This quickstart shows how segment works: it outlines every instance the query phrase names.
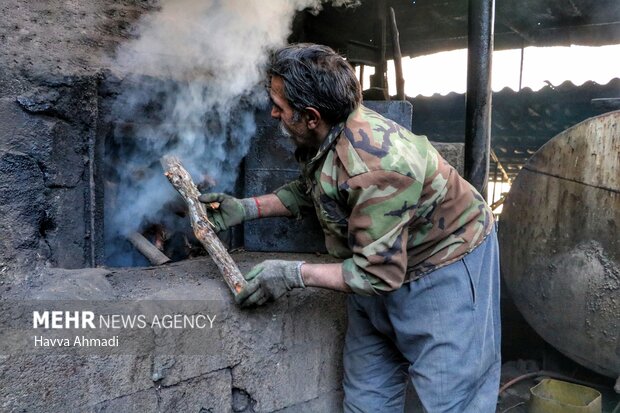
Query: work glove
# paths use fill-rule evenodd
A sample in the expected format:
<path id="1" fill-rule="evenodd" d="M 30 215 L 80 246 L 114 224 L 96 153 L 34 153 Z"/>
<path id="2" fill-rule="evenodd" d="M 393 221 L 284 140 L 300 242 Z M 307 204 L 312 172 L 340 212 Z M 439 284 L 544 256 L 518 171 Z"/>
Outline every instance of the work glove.
<path id="1" fill-rule="evenodd" d="M 301 266 L 305 263 L 302 261 L 267 260 L 252 268 L 244 277 L 248 282 L 247 286 L 238 293 L 235 297 L 235 301 L 242 307 L 256 306 L 261 305 L 270 300 L 275 300 L 294 288 L 305 288 L 301 273 Z"/>
<path id="2" fill-rule="evenodd" d="M 259 218 L 258 204 L 254 198 L 250 198 L 238 199 L 223 193 L 207 193 L 199 196 L 198 200 L 206 204 L 207 210 L 208 218 L 213 225 L 216 232 L 224 231 L 233 226 L 248 220 Z"/>

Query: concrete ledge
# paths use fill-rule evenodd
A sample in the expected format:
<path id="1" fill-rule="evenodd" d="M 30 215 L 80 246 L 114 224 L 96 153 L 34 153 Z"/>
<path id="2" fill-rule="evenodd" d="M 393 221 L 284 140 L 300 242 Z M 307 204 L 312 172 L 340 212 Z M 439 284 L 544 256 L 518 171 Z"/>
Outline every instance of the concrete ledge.
<path id="1" fill-rule="evenodd" d="M 112 302 L 125 301 L 204 300 L 211 312 L 216 307 L 218 318 L 201 354 L 183 354 L 185 336 L 171 341 L 156 335 L 154 348 L 146 354 L 132 355 L 13 355 L 0 357 L 0 411 L 94 411 L 98 412 L 165 411 L 260 412 L 332 411 L 341 404 L 341 355 L 345 326 L 345 295 L 317 289 L 294 291 L 276 302 L 260 308 L 245 310 L 238 309 L 210 259 L 204 258 L 151 268 L 62 270 L 50 269 L 24 277 L 25 281 L 2 293 L 2 305 L 33 300 L 81 300 L 92 303 L 104 300 Z M 312 255 L 236 253 L 233 257 L 243 273 L 264 259 L 303 259 L 310 262 L 326 262 L 329 258 Z M 26 321 L 32 325 L 32 314 L 22 314 Z"/>

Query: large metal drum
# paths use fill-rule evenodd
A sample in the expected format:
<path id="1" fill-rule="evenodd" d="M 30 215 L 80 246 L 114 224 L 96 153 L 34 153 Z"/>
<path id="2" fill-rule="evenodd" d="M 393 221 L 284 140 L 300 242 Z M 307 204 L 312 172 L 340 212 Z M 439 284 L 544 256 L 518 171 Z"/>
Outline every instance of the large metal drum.
<path id="1" fill-rule="evenodd" d="M 510 294 L 527 321 L 547 342 L 575 361 L 597 372 L 615 378 L 620 374 L 620 110 L 589 119 L 559 134 L 540 149 L 523 168 L 514 182 L 505 204 L 500 223 L 500 238 L 502 273 Z"/>

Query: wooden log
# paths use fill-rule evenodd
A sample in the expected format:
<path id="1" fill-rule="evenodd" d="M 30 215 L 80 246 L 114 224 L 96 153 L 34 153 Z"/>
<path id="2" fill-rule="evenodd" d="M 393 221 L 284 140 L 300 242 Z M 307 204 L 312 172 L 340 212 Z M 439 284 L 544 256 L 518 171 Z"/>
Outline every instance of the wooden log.
<path id="1" fill-rule="evenodd" d="M 165 171 L 165 175 L 173 186 L 180 194 L 187 204 L 192 227 L 196 237 L 205 248 L 215 263 L 233 294 L 236 295 L 245 287 L 247 283 L 236 264 L 223 245 L 212 228 L 212 224 L 209 222 L 207 213 L 204 205 L 198 199 L 200 194 L 190 175 L 177 157 L 168 155 L 161 158 L 161 163 Z"/>
<path id="2" fill-rule="evenodd" d="M 506 182 L 511 182 L 510 178 L 508 174 L 499 160 L 499 159 L 493 149 L 491 149 L 490 154 L 492 160 L 496 163 L 499 170 L 502 174 L 503 180 Z"/>
<path id="3" fill-rule="evenodd" d="M 365 68 L 364 64 L 360 64 L 360 74 L 359 76 L 360 88 L 363 92 L 364 88 L 364 68 Z"/>
<path id="4" fill-rule="evenodd" d="M 151 264 L 156 265 L 161 265 L 165 263 L 170 262 L 170 259 L 150 242 L 141 234 L 137 232 L 132 232 L 127 238 L 137 250 L 141 253 L 148 259 Z"/>
<path id="5" fill-rule="evenodd" d="M 393 48 L 393 55 L 395 68 L 396 78 L 396 90 L 397 88 L 396 99 L 399 100 L 405 100 L 404 84 L 405 84 L 403 73 L 401 48 L 400 47 L 399 33 L 396 21 L 395 13 L 394 9 L 390 6 L 390 16 L 392 36 Z"/>

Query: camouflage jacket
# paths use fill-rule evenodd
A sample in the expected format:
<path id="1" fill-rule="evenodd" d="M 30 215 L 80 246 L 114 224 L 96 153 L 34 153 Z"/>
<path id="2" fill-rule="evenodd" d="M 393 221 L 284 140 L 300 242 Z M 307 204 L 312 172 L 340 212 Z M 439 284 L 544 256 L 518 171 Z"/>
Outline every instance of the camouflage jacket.
<path id="1" fill-rule="evenodd" d="M 343 259 L 343 275 L 348 286 L 356 293 L 370 295 L 393 290 L 438 268 L 458 260 L 482 242 L 492 228 L 493 216 L 485 201 L 471 185 L 458 175 L 457 171 L 444 160 L 424 136 L 419 136 L 361 105 L 345 122 L 333 127 L 315 156 L 304 165 L 300 178 L 276 190 L 275 194 L 298 219 L 314 207 L 325 234 L 326 248 L 331 255 Z"/>

